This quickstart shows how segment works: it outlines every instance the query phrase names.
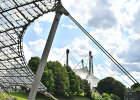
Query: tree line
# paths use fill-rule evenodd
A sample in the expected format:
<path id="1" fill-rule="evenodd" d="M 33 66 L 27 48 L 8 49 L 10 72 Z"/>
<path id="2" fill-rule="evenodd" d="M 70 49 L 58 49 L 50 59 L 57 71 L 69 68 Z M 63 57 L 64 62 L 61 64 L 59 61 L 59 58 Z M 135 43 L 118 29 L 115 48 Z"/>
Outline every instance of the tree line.
<path id="1" fill-rule="evenodd" d="M 78 76 L 73 71 L 70 66 L 63 66 L 57 61 L 48 61 L 50 62 L 46 62 L 46 64 L 41 81 L 47 88 L 47 91 L 52 94 L 56 96 L 69 96 L 78 95 L 82 93 L 86 96 L 89 97 L 91 97 L 91 92 L 90 85 L 87 80 L 82 79 Z M 38 57 L 31 57 L 31 58 L 28 63 L 28 65 L 33 72 L 35 75 L 37 70 L 37 69 L 40 62 L 40 58 Z"/>
<path id="2" fill-rule="evenodd" d="M 98 91 L 101 95 L 102 93 L 102 98 L 105 98 L 105 100 L 124 100 L 124 95 L 125 97 L 126 92 L 133 92 L 140 91 L 140 84 L 138 83 L 134 83 L 136 84 L 131 85 L 131 87 L 126 87 L 124 84 L 117 80 L 112 77 L 107 77 L 99 81 L 97 88 Z M 99 100 L 97 99 L 92 99 L 95 100 Z"/>
<path id="3" fill-rule="evenodd" d="M 84 80 L 82 79 L 78 76 L 73 71 L 70 66 L 63 66 L 57 61 L 48 61 L 50 62 L 46 62 L 46 64 L 41 81 L 47 87 L 47 91 L 52 94 L 56 96 L 68 96 L 79 95 L 83 93 L 85 97 L 86 96 L 88 97 L 92 100 L 123 100 L 126 92 L 135 91 L 140 91 L 140 84 L 137 83 L 131 86 L 131 88 L 125 88 L 127 87 L 120 82 L 121 81 L 115 80 L 115 79 L 111 77 L 107 77 L 99 81 L 99 82 L 96 89 L 98 90 L 98 91 L 102 96 L 102 98 L 98 98 L 100 97 L 95 93 L 91 92 L 90 84 L 89 84 L 87 80 Z M 40 58 L 38 57 L 31 57 L 31 58 L 28 63 L 28 65 L 33 72 L 35 75 L 37 70 L 37 69 L 40 62 Z"/>

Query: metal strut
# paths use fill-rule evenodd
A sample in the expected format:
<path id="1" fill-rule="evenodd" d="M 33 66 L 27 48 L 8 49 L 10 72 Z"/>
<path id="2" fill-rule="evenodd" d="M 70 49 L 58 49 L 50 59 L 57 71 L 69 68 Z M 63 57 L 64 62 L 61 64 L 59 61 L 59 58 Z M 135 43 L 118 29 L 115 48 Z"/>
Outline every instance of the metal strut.
<path id="1" fill-rule="evenodd" d="M 36 95 L 39 84 L 44 70 L 45 66 L 50 50 L 55 34 L 58 26 L 59 22 L 60 19 L 62 14 L 69 15 L 69 14 L 62 5 L 61 2 L 61 0 L 56 7 L 55 9 L 54 7 L 54 10 L 56 13 L 51 29 L 46 43 L 43 53 L 41 58 L 40 63 L 38 67 L 37 71 L 32 87 L 28 97 L 28 100 L 35 100 Z"/>
<path id="2" fill-rule="evenodd" d="M 130 79 L 135 83 L 136 83 L 140 84 L 139 83 L 126 69 L 112 56 L 111 55 L 111 54 L 106 51 L 108 50 L 105 50 L 93 37 L 80 25 L 70 14 L 68 17 L 82 30 L 96 45 L 110 58 L 117 66 L 118 67 L 126 74 L 129 78 Z"/>

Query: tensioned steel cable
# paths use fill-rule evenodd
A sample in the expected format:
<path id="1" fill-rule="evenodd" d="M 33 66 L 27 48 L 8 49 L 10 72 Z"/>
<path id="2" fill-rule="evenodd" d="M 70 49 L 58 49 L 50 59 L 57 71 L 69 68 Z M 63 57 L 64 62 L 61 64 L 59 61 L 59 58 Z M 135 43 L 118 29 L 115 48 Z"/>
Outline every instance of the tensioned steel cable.
<path id="1" fill-rule="evenodd" d="M 81 62 L 82 61 L 80 61 L 73 69 L 76 69 L 77 65 L 78 67 Z"/>
<path id="2" fill-rule="evenodd" d="M 73 69 L 76 69 L 77 65 L 78 67 L 79 65 L 81 62 L 81 61 L 78 63 L 77 64 Z M 87 57 L 87 56 L 88 55 L 84 56 L 83 60 Z"/>
<path id="3" fill-rule="evenodd" d="M 94 38 L 81 26 L 69 13 L 69 16 L 68 17 L 81 29 L 93 42 L 106 54 L 117 66 L 118 67 L 131 79 L 134 83 L 139 83 L 126 69 L 112 56 L 107 52 L 109 51 L 106 51 Z"/>
<path id="4" fill-rule="evenodd" d="M 131 86 L 126 80 L 121 77 L 121 75 L 120 75 L 114 71 L 110 68 L 108 67 L 106 68 L 104 65 L 104 63 L 105 62 L 101 61 L 101 59 L 96 56 L 93 57 L 96 59 L 93 59 L 99 63 L 101 63 L 104 69 L 106 69 L 107 72 L 107 69 L 108 68 L 110 70 L 115 74 L 121 79 L 129 86 Z M 105 63 L 105 65 L 106 65 L 106 64 Z"/>
<path id="5" fill-rule="evenodd" d="M 100 72 L 100 69 L 98 67 L 97 61 L 96 63 L 94 59 L 94 63 L 96 68 L 98 72 L 101 76 L 105 76 Z M 99 77 L 98 76 L 98 78 L 99 78 Z"/>
<path id="6" fill-rule="evenodd" d="M 123 77 L 122 78 L 120 74 L 112 70 L 114 69 L 110 68 L 107 64 L 108 68 L 109 69 L 121 79 L 129 86 L 131 86 Z M 100 57 L 100 58 L 95 55 L 93 56 L 96 57 L 103 65 L 104 63 L 102 62 L 107 60 L 104 59 L 106 58 Z M 106 64 L 105 63 L 105 65 L 106 65 Z M 115 63 L 115 65 L 116 65 L 116 64 Z M 103 61 L 102 61 L 102 60 L 103 60 Z"/>
<path id="7" fill-rule="evenodd" d="M 72 58 L 73 58 L 74 61 L 78 64 L 77 60 L 75 58 L 72 54 L 73 53 L 70 53 Z"/>
<path id="8" fill-rule="evenodd" d="M 65 55 L 65 52 L 59 60 L 59 62 L 62 60 Z"/>

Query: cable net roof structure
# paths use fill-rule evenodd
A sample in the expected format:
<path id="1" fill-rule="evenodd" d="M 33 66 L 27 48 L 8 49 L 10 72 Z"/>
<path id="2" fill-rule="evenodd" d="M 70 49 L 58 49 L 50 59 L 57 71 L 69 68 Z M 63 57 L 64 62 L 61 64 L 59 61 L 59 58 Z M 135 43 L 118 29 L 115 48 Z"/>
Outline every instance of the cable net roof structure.
<path id="1" fill-rule="evenodd" d="M 95 74 L 89 73 L 89 72 L 88 68 L 84 67 L 86 68 L 74 69 L 74 72 L 83 79 L 89 80 L 88 81 L 91 85 L 92 89 L 94 87 L 97 87 L 97 85 L 100 80 L 95 76 L 93 75 Z"/>
<path id="2" fill-rule="evenodd" d="M 58 1 L 56 0 L 11 0 L 0 0 L 0 85 L 1 83 L 4 87 L 17 86 L 24 86 L 30 89 L 34 80 L 34 75 L 30 69 L 28 68 L 23 52 L 23 45 L 22 40 L 23 42 L 23 36 L 26 29 L 29 25 L 32 22 L 36 19 L 41 16 L 45 13 L 47 13 L 53 10 L 57 4 Z M 38 89 L 39 91 L 43 91 L 47 89 L 46 88 L 41 82 Z"/>

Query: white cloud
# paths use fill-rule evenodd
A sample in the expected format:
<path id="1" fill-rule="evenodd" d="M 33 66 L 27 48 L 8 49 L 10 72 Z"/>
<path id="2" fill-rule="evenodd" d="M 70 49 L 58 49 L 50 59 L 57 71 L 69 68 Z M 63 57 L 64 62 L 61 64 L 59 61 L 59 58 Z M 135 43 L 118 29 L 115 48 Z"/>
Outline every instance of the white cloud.
<path id="1" fill-rule="evenodd" d="M 43 30 L 43 28 L 41 28 L 39 22 L 35 22 L 34 26 L 34 30 L 37 35 L 41 35 L 41 34 Z"/>
<path id="2" fill-rule="evenodd" d="M 52 23 L 54 18 L 55 14 L 54 12 L 50 12 L 50 13 L 45 14 L 39 18 L 39 21 L 47 21 L 51 23 Z"/>
<path id="3" fill-rule="evenodd" d="M 103 0 L 105 1 L 99 0 L 97 2 L 96 0 L 96 5 L 95 7 L 91 7 L 90 12 L 91 16 L 92 16 L 88 21 L 88 25 L 94 28 L 105 29 L 111 28 L 115 26 L 116 26 L 117 22 L 117 21 L 112 10 L 110 8 L 111 4 L 107 1 L 109 0 Z"/>
<path id="4" fill-rule="evenodd" d="M 87 54 L 88 56 L 88 52 L 91 51 L 92 51 L 92 54 L 96 54 L 97 53 L 95 49 L 88 43 L 88 40 L 76 38 L 72 43 L 62 48 L 52 48 L 50 51 L 49 58 L 48 56 L 48 61 L 51 61 L 49 60 L 53 61 L 60 60 L 60 59 L 62 56 L 66 51 L 66 49 L 70 49 L 70 52 L 75 58 L 78 62 L 82 60 L 80 59 L 83 59 Z M 35 41 L 31 41 L 27 44 L 29 45 L 28 47 L 25 43 L 24 46 L 25 56 L 28 61 L 30 57 L 33 56 L 41 56 L 43 50 L 45 45 L 45 40 L 41 39 Z M 78 63 L 71 61 L 69 63 L 71 64 L 69 65 L 73 67 L 72 68 Z M 65 64 L 65 58 L 63 58 L 60 62 L 63 64 Z M 71 60 L 74 58 L 70 58 Z M 70 57 L 72 57 L 71 55 Z"/>
<path id="5" fill-rule="evenodd" d="M 62 27 L 65 27 L 69 29 L 76 29 L 76 27 L 70 24 L 62 24 Z"/>
<path id="6" fill-rule="evenodd" d="M 135 76 L 136 79 L 140 80 L 140 76 L 139 78 L 140 74 L 140 72 L 134 71 L 130 74 L 134 76 Z"/>
<path id="7" fill-rule="evenodd" d="M 32 53 L 33 51 L 35 55 L 40 55 L 41 53 L 42 52 L 43 52 L 46 41 L 42 39 L 41 39 L 34 41 L 30 41 L 29 44 L 29 46 L 32 51 Z"/>
<path id="8" fill-rule="evenodd" d="M 110 53 L 114 56 L 115 56 L 119 53 L 124 51 L 128 49 L 129 43 L 127 39 L 120 31 L 121 30 L 115 29 L 110 29 L 106 30 L 96 30 L 95 32 L 91 32 L 92 36 L 95 37 L 96 40 L 100 42 L 101 46 L 102 44 L 104 48 Z"/>
<path id="9" fill-rule="evenodd" d="M 89 41 L 85 39 L 81 39 L 77 38 L 72 42 L 71 47 L 71 51 L 74 53 L 76 53 L 74 54 L 80 57 L 83 57 L 87 55 L 89 51 L 92 51 L 92 54 L 96 54 L 97 52 L 89 43 Z"/>
<path id="10" fill-rule="evenodd" d="M 136 26 L 134 25 L 133 20 L 134 20 L 136 19 L 134 15 L 137 13 L 140 5 L 140 1 L 138 0 L 112 0 L 111 2 L 112 6 L 111 8 L 115 14 L 115 15 L 117 19 L 118 24 L 121 25 L 123 25 L 121 26 L 125 29 L 123 30 L 127 30 L 130 34 L 134 34 L 134 29 L 132 28 Z"/>
<path id="11" fill-rule="evenodd" d="M 128 48 L 127 47 L 127 51 L 124 51 L 119 54 L 119 57 L 123 58 L 125 62 L 130 63 L 138 63 L 140 60 L 140 54 L 138 52 L 140 51 L 140 47 L 137 45 L 140 45 L 140 38 L 138 39 L 132 40 L 134 39 L 129 40 L 129 44 L 130 44 Z"/>
<path id="12" fill-rule="evenodd" d="M 57 60 L 59 61 L 60 60 L 61 63 L 64 64 L 65 60 L 64 58 L 65 56 L 63 57 L 63 59 L 62 56 L 63 56 L 67 48 L 67 47 L 64 47 L 64 48 L 53 48 L 50 50 L 50 53 L 48 58 L 48 61 L 57 61 Z M 62 59 L 61 58 L 62 58 Z M 60 59 L 61 59 L 61 60 Z"/>
<path id="13" fill-rule="evenodd" d="M 33 53 L 28 46 L 24 43 L 23 42 L 23 47 L 24 55 L 27 61 L 29 61 L 29 60 L 33 55 Z"/>
<path id="14" fill-rule="evenodd" d="M 139 33 L 139 11 L 140 1 L 136 0 L 103 0 L 105 1 L 99 0 L 73 0 L 65 1 L 67 0 L 62 0 L 62 2 L 65 7 L 72 15 L 78 22 L 84 26 L 88 27 L 89 24 L 93 30 L 95 30 L 90 32 L 95 39 L 99 41 L 103 46 L 106 49 L 118 60 L 123 64 L 126 64 L 126 61 L 130 60 L 136 60 L 134 59 L 130 59 L 133 58 L 137 58 L 137 61 L 139 61 L 139 56 L 138 51 L 140 50 L 139 47 L 139 42 L 136 40 L 139 40 L 140 36 L 138 33 Z M 52 48 L 49 56 L 49 60 L 53 60 L 51 61 L 58 60 L 62 56 L 68 47 L 79 62 L 85 54 L 86 56 L 90 50 L 94 52 L 92 53 L 97 53 L 97 51 L 90 45 L 89 44 L 89 40 L 85 39 L 81 39 L 77 38 L 71 43 L 63 48 Z M 34 41 L 29 43 L 29 47 L 26 49 L 32 52 L 32 56 L 35 54 L 42 54 L 38 52 L 40 52 L 41 48 L 39 48 L 40 44 L 36 43 L 40 41 Z M 47 21 L 52 22 L 54 17 L 54 13 L 48 13 L 50 14 L 46 14 L 39 18 L 39 21 Z M 134 76 L 135 77 L 140 74 L 135 74 L 134 73 L 134 64 L 130 62 L 127 66 L 129 70 Z M 70 24 L 63 24 L 62 27 L 66 27 L 70 29 L 75 29 L 75 27 Z M 120 28 L 122 28 L 129 33 L 128 34 L 124 33 L 121 32 Z M 38 34 L 41 30 L 39 25 L 36 26 L 39 27 L 37 30 Z M 65 60 L 65 58 L 62 59 L 64 60 L 60 62 L 64 64 Z M 70 62 L 71 66 L 75 66 L 74 65 L 72 61 Z M 136 64 L 137 67 L 138 65 L 137 70 L 140 64 Z M 121 76 L 127 79 L 129 79 L 124 76 Z M 108 63 L 109 66 L 113 65 Z M 104 74 L 108 75 L 108 72 Z M 98 77 L 102 77 L 101 75 Z M 135 71 L 137 71 L 136 73 L 140 70 Z M 38 45 L 37 47 L 35 46 Z"/>
<path id="15" fill-rule="evenodd" d="M 76 38 L 72 43 L 62 48 L 52 48 L 50 52 L 48 60 L 54 61 L 59 60 L 66 51 L 66 49 L 69 49 L 70 51 L 70 57 L 69 55 L 70 59 L 69 64 L 73 69 L 77 64 L 78 63 L 80 62 L 78 61 L 80 61 L 86 56 L 88 56 L 89 51 L 92 51 L 92 54 L 96 54 L 97 53 L 95 49 L 88 43 L 88 40 L 84 40 L 82 39 Z M 65 56 L 60 62 L 64 65 L 66 61 L 66 60 Z M 74 56 L 76 60 L 78 62 L 76 63 L 73 58 Z"/>
<path id="16" fill-rule="evenodd" d="M 32 56 L 39 56 L 40 57 L 44 49 L 45 44 L 45 40 L 41 39 L 35 41 L 31 41 L 27 44 L 24 43 L 23 48 L 26 60 L 28 61 Z"/>
<path id="17" fill-rule="evenodd" d="M 140 34 L 140 21 L 139 23 L 140 17 L 140 7 L 138 10 L 134 15 L 134 20 L 132 21 L 132 25 L 131 26 L 134 31 L 133 32 L 137 33 L 135 34 Z"/>
<path id="18" fill-rule="evenodd" d="M 94 2 L 97 0 L 91 0 L 93 1 L 89 0 L 73 0 L 65 1 L 67 0 L 62 0 L 62 2 L 65 8 L 69 11 L 72 16 L 74 16 L 74 18 L 78 20 L 81 24 L 86 23 L 87 23 L 88 19 L 91 17 L 89 12 L 90 12 L 91 7 L 93 7 L 97 4 L 95 3 L 91 3 L 89 2 Z"/>

